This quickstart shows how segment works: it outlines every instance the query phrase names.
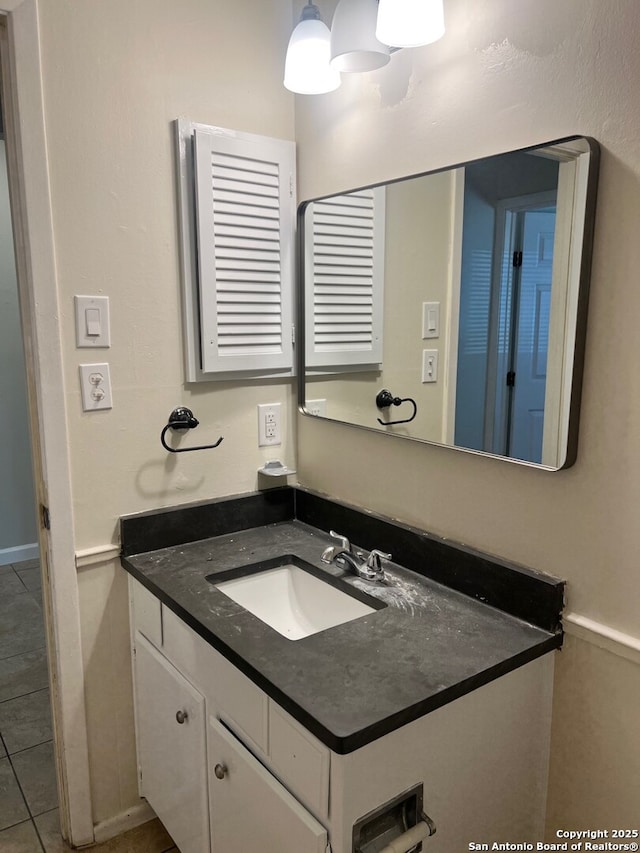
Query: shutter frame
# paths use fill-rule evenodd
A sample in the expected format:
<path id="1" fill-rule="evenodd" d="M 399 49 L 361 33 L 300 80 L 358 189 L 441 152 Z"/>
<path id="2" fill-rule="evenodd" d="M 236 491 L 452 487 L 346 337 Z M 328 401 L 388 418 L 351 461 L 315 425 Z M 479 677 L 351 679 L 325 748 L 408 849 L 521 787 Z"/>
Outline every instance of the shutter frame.
<path id="1" fill-rule="evenodd" d="M 295 143 L 177 119 L 175 123 L 180 190 L 180 218 L 183 283 L 183 314 L 186 378 L 190 382 L 252 378 L 286 378 L 294 375 L 292 338 L 294 305 Z M 272 163 L 267 185 L 261 185 L 260 168 L 252 174 L 242 173 L 242 164 L 255 164 Z M 219 219 L 226 220 L 226 233 L 223 240 L 216 239 Z M 255 232 L 254 227 L 263 218 L 269 223 L 268 234 Z M 262 335 L 263 326 L 277 329 L 275 338 Z M 214 167 L 214 158 L 227 161 Z M 225 347 L 217 347 L 222 337 Z"/>

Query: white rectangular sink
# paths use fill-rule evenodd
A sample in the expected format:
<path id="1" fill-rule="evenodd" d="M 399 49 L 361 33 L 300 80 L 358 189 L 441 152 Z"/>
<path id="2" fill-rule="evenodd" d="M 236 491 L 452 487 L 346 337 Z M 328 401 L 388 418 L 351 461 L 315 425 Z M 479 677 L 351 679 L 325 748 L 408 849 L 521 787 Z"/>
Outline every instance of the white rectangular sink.
<path id="1" fill-rule="evenodd" d="M 274 567 L 219 582 L 213 574 L 206 579 L 215 584 L 219 590 L 288 639 L 297 640 L 374 612 L 381 605 L 373 598 L 371 607 L 349 592 L 345 592 L 330 583 L 291 562 L 285 562 Z"/>

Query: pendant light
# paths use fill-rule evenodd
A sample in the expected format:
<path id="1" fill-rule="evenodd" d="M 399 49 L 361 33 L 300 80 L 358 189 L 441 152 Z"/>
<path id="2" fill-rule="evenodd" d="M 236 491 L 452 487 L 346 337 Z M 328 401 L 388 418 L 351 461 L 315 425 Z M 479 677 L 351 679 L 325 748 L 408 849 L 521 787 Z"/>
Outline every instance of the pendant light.
<path id="1" fill-rule="evenodd" d="M 294 29 L 289 42 L 285 63 L 284 86 L 291 91 L 301 94 L 319 94 L 329 92 L 338 88 L 341 82 L 339 71 L 330 66 L 330 34 L 328 28 L 322 21 L 318 7 L 310 1 L 303 9 L 300 21 Z"/>
<path id="2" fill-rule="evenodd" d="M 334 14 L 331 31 L 331 66 L 341 72 L 368 72 L 382 67 L 390 61 L 390 48 L 377 39 L 375 34 L 378 9 L 378 0 L 340 0 Z"/>
<path id="3" fill-rule="evenodd" d="M 442 37 L 445 31 L 443 7 L 443 0 L 379 0 L 379 6 L 377 22 L 376 35 L 379 40 L 395 47 L 415 47 L 433 43 Z"/>

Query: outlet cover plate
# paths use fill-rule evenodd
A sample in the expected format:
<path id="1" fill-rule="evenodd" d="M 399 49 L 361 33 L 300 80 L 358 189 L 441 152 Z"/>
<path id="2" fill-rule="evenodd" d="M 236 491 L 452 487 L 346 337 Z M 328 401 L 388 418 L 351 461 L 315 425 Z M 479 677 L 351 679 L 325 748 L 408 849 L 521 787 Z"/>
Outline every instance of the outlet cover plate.
<path id="1" fill-rule="evenodd" d="M 281 403 L 276 403 L 272 404 L 258 404 L 258 447 L 281 445 Z"/>

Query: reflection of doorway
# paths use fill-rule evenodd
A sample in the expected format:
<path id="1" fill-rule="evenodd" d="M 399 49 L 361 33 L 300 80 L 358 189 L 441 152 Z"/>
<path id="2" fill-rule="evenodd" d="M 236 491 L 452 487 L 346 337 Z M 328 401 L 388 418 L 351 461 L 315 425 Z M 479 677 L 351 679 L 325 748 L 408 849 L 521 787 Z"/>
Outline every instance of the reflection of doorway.
<path id="1" fill-rule="evenodd" d="M 547 377 L 547 349 L 550 333 L 552 278 L 556 281 L 554 256 L 556 199 L 558 195 L 560 168 L 559 161 L 518 152 L 497 164 L 477 163 L 465 167 L 462 197 L 458 347 L 452 404 L 455 409 L 453 437 L 457 446 L 540 463 L 544 460 L 545 414 L 550 387 Z"/>
<path id="2" fill-rule="evenodd" d="M 556 470 L 567 461 L 569 423 L 573 404 L 574 354 L 584 222 L 583 212 L 587 189 L 589 159 L 579 147 L 551 146 L 542 150 L 501 156 L 499 166 L 492 158 L 458 169 L 455 178 L 454 235 L 452 246 L 450 308 L 452 321 L 446 380 L 446 442 L 469 450 L 505 455 L 505 433 L 514 431 L 522 418 L 513 414 L 509 431 L 504 424 L 507 393 L 506 377 L 510 371 L 545 382 L 543 417 L 539 405 L 522 405 L 523 418 L 529 422 L 529 437 L 524 433 L 524 449 L 511 437 L 510 457 L 526 461 L 535 458 L 544 466 Z M 504 271 L 510 269 L 514 248 L 508 246 L 511 231 L 507 229 L 507 210 L 515 223 L 519 210 L 531 210 L 530 217 L 555 208 L 555 224 L 539 222 L 532 232 L 532 249 L 522 253 L 525 273 L 528 259 L 533 259 L 536 285 L 530 292 L 533 302 L 519 328 L 527 328 L 531 341 L 528 360 L 515 369 L 508 366 L 507 346 L 499 347 L 500 315 L 500 291 Z M 550 275 L 554 285 L 549 289 L 540 275 Z M 503 339 L 507 336 L 504 319 L 505 307 L 503 299 Z M 540 453 L 540 429 L 542 433 L 542 449 Z"/>
<path id="3" fill-rule="evenodd" d="M 496 239 L 493 263 L 492 288 L 489 329 L 484 438 L 484 448 L 498 454 L 538 463 L 542 463 L 544 415 L 556 213 L 556 192 L 544 192 L 502 202 L 498 206 L 496 220 Z"/>

